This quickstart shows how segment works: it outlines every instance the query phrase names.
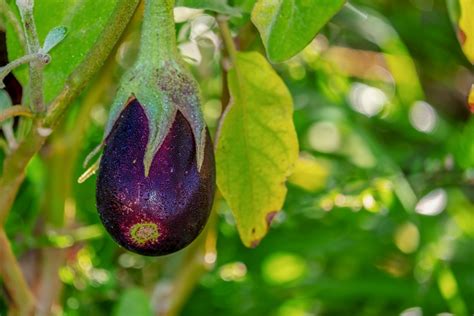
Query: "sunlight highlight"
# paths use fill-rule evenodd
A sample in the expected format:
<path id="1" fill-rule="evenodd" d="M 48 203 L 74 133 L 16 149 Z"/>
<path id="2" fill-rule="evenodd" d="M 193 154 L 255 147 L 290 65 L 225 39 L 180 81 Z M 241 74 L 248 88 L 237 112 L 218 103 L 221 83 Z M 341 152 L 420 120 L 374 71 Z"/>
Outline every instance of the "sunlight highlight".
<path id="1" fill-rule="evenodd" d="M 434 216 L 439 214 L 446 208 L 447 202 L 447 192 L 443 189 L 437 189 L 432 191 L 419 200 L 415 208 L 415 211 L 420 214 L 430 216 Z"/>
<path id="2" fill-rule="evenodd" d="M 434 130 L 436 126 L 438 121 L 438 117 L 436 112 L 431 105 L 424 101 L 416 101 L 413 105 L 410 111 L 409 117 L 410 121 L 414 128 L 421 132 L 426 133 L 430 133 Z"/>

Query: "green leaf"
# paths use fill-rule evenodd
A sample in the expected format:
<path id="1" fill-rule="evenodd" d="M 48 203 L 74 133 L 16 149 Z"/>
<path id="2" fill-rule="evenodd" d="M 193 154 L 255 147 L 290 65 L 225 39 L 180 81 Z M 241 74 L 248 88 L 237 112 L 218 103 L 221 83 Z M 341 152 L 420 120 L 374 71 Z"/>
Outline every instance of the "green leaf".
<path id="1" fill-rule="evenodd" d="M 42 50 L 43 53 L 47 54 L 53 48 L 57 45 L 66 37 L 67 33 L 67 28 L 63 26 L 59 26 L 54 28 L 50 31 L 46 37 Z"/>
<path id="2" fill-rule="evenodd" d="M 254 5 L 255 5 L 256 0 L 233 0 L 232 3 L 234 7 L 238 7 L 243 12 L 247 13 L 251 13 L 252 10 Z"/>
<path id="3" fill-rule="evenodd" d="M 230 70 L 228 75 L 229 87 L 232 102 L 226 111 L 224 121 L 220 127 L 216 152 L 217 183 L 220 190 L 233 212 L 242 241 L 247 247 L 256 246 L 268 231 L 269 222 L 274 214 L 281 209 L 287 192 L 285 181 L 298 155 L 298 142 L 292 119 L 293 105 L 291 96 L 286 86 L 262 55 L 253 52 L 249 53 L 237 53 L 234 68 Z"/>
<path id="4" fill-rule="evenodd" d="M 153 315 L 151 310 L 149 298 L 143 290 L 137 288 L 133 288 L 127 290 L 121 297 L 115 310 L 114 316 L 151 316 Z"/>
<path id="5" fill-rule="evenodd" d="M 52 29 L 58 25 L 61 25 L 67 28 L 68 34 L 61 44 L 51 51 L 51 63 L 46 66 L 44 71 L 45 93 L 45 101 L 49 102 L 63 89 L 65 80 L 85 57 L 99 35 L 102 32 L 115 4 L 115 1 L 109 0 L 98 1 L 94 0 L 49 0 L 47 1 L 36 1 L 34 13 L 37 27 L 38 35 L 41 43 L 48 42 L 44 40 Z M 14 29 L 9 25 L 7 28 L 7 44 L 9 60 L 13 60 L 25 54 L 19 42 L 18 37 Z M 27 66 L 22 66 L 14 72 L 16 76 L 23 86 L 27 85 L 28 79 Z"/>
<path id="6" fill-rule="evenodd" d="M 228 5 L 227 0 L 176 0 L 176 6 L 182 6 L 192 8 L 207 10 L 212 11 L 226 15 L 233 16 L 239 16 L 241 15 L 239 10 Z"/>
<path id="7" fill-rule="evenodd" d="M 304 49 L 311 41 L 326 23 L 340 10 L 345 0 L 261 0 L 256 3 L 252 12 L 252 21 L 259 31 L 266 49 L 268 58 L 273 62 L 282 62 L 292 57 Z"/>

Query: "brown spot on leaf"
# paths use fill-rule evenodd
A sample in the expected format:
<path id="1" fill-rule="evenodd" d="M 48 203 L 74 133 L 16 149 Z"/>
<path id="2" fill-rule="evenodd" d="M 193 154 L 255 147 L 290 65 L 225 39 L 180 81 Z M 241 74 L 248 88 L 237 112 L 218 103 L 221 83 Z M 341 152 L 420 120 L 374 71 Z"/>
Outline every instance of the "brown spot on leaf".
<path id="1" fill-rule="evenodd" d="M 460 45 L 464 45 L 466 43 L 467 37 L 464 31 L 460 28 L 457 29 L 457 34 L 459 41 L 462 44 Z"/>
<path id="2" fill-rule="evenodd" d="M 259 239 L 260 240 L 255 240 L 251 242 L 250 247 L 251 248 L 255 248 L 260 244 L 261 240 Z"/>
<path id="3" fill-rule="evenodd" d="M 271 211 L 273 212 L 269 212 L 266 217 L 267 227 L 270 228 L 270 226 L 273 220 L 274 219 L 278 212 L 276 211 Z"/>

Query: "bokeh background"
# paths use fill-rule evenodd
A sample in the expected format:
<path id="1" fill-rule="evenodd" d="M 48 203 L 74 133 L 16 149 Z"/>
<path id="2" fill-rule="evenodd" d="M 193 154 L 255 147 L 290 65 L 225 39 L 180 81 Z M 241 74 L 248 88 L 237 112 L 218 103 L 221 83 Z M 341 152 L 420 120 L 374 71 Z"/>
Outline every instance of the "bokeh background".
<path id="1" fill-rule="evenodd" d="M 138 47 L 139 15 L 135 18 L 114 55 L 72 108 L 43 150 L 29 164 L 25 181 L 6 225 L 6 230 L 40 301 L 52 303 L 55 315 L 268 315 L 295 316 L 318 315 L 472 315 L 474 311 L 474 123 L 467 106 L 467 94 L 474 80 L 471 66 L 462 52 L 444 2 L 431 0 L 354 0 L 336 16 L 304 51 L 289 61 L 274 66 L 291 90 L 295 105 L 294 119 L 300 144 L 301 155 L 289 180 L 287 200 L 282 211 L 277 215 L 267 236 L 256 249 L 248 249 L 241 244 L 231 212 L 225 202 L 218 196 L 210 223 L 200 238 L 184 251 L 162 258 L 147 258 L 127 252 L 114 243 L 100 224 L 95 205 L 95 175 L 80 185 L 76 182 L 84 171 L 82 163 L 86 155 L 100 142 L 110 103 L 120 76 L 133 62 Z M 175 10 L 180 48 L 200 84 L 203 97 L 203 111 L 213 136 L 221 113 L 222 79 L 220 38 L 214 17 L 201 11 L 180 8 Z M 258 34 L 249 21 L 249 12 L 254 1 L 240 0 L 232 3 L 243 10 L 243 17 L 230 20 L 241 50 L 263 50 Z M 7 298 L 0 294 L 0 315 L 5 315 Z M 9 77 L 10 94 L 18 94 L 13 77 Z M 2 34 L 2 54 L 5 55 L 5 40 Z"/>

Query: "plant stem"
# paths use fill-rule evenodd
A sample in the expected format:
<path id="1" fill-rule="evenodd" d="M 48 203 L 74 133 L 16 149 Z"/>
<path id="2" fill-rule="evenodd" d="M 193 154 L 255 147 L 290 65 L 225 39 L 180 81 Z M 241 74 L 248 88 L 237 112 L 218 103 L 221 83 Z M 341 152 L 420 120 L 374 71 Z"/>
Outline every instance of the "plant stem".
<path id="1" fill-rule="evenodd" d="M 145 7 L 139 56 L 139 63 L 145 64 L 151 62 L 155 64 L 162 63 L 169 59 L 173 59 L 177 56 L 175 24 L 173 14 L 174 0 L 145 0 Z"/>
<path id="2" fill-rule="evenodd" d="M 3 228 L 0 228 L 0 273 L 3 278 L 4 284 L 12 300 L 12 304 L 10 313 L 14 315 L 31 315 L 34 308 L 35 300 L 29 289 L 28 285 L 17 262 L 8 239 Z"/>
<path id="3" fill-rule="evenodd" d="M 50 59 L 49 55 L 40 53 L 34 53 L 32 54 L 26 55 L 19 58 L 13 61 L 2 67 L 0 67 L 0 88 L 4 88 L 3 81 L 4 79 L 11 71 L 20 66 L 31 62 L 36 62 L 36 61 L 40 62 L 44 64 L 48 63 Z"/>
<path id="4" fill-rule="evenodd" d="M 17 116 L 32 117 L 33 113 L 26 107 L 20 105 L 16 105 L 8 108 L 0 112 L 0 123 L 6 120 L 14 117 Z"/>
<path id="5" fill-rule="evenodd" d="M 39 53 L 41 48 L 36 29 L 33 12 L 34 0 L 17 0 L 17 5 L 19 9 L 23 24 L 27 47 L 28 54 L 35 54 Z M 45 111 L 43 87 L 43 73 L 44 63 L 34 59 L 30 64 L 29 71 L 29 87 L 31 102 L 31 110 L 36 113 L 41 113 Z"/>
<path id="6" fill-rule="evenodd" d="M 224 16 L 218 15 L 216 19 L 218 24 L 222 39 L 223 39 L 226 50 L 231 60 L 232 64 L 234 64 L 236 59 L 237 51 L 237 49 L 232 36 L 231 33 L 230 29 L 227 22 L 228 18 Z"/>
<path id="7" fill-rule="evenodd" d="M 25 169 L 28 163 L 35 153 L 40 149 L 46 138 L 38 134 L 37 130 L 40 126 L 38 121 L 36 119 L 33 125 L 32 130 L 27 138 L 22 142 L 20 144 L 18 148 L 5 158 L 3 166 L 3 173 L 0 179 L 0 227 L 3 225 L 12 206 L 19 188 L 25 177 Z"/>

